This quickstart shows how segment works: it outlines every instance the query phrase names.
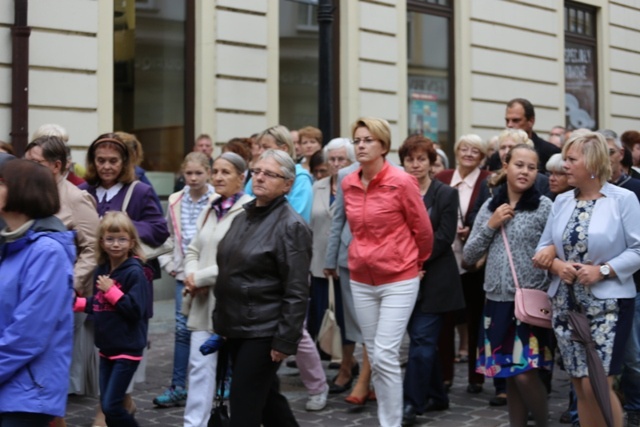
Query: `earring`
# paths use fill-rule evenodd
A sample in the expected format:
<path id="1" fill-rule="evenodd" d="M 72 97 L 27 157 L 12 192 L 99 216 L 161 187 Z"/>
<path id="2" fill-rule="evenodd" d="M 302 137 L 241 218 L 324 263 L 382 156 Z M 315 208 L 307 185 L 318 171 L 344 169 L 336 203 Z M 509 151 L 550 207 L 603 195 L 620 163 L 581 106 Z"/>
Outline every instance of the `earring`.
<path id="1" fill-rule="evenodd" d="M 595 174 L 592 173 L 591 175 L 591 179 L 595 179 Z"/>

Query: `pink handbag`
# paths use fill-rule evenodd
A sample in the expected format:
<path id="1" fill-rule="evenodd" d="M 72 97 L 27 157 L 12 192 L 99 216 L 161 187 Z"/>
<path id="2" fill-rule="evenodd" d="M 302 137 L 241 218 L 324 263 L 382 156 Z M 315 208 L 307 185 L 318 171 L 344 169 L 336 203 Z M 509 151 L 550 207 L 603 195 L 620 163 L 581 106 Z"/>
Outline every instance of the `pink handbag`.
<path id="1" fill-rule="evenodd" d="M 551 303 L 547 293 L 541 290 L 536 289 L 520 288 L 509 245 L 504 227 L 501 227 L 501 231 L 508 257 L 516 289 L 514 304 L 515 304 L 515 315 L 517 319 L 524 323 L 535 326 L 552 329 L 552 325 L 551 318 L 552 318 Z"/>

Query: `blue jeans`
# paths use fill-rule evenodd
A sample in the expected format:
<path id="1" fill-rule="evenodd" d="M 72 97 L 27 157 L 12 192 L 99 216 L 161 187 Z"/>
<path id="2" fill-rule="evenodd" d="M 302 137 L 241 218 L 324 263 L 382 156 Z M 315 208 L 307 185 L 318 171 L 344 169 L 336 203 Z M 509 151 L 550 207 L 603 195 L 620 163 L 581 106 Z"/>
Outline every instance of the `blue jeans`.
<path id="1" fill-rule="evenodd" d="M 186 380 L 190 349 L 190 340 L 191 332 L 187 328 L 187 317 L 181 313 L 184 285 L 184 281 L 176 280 L 175 307 L 175 330 L 174 353 L 172 380 L 171 385 L 186 388 Z"/>
<path id="2" fill-rule="evenodd" d="M 48 427 L 49 423 L 53 418 L 53 416 L 45 414 L 21 412 L 8 412 L 6 413 L 0 413 L 0 427 Z"/>
<path id="3" fill-rule="evenodd" d="M 134 427 L 139 426 L 132 415 L 127 412 L 123 405 L 124 397 L 128 386 L 140 362 L 138 361 L 123 359 L 110 360 L 101 356 L 100 361 L 100 398 L 102 409 L 105 415 L 107 426 Z"/>
<path id="4" fill-rule="evenodd" d="M 444 390 L 443 380 L 437 346 L 444 316 L 440 313 L 424 313 L 417 307 L 412 314 L 408 326 L 408 331 L 410 339 L 410 343 L 407 366 L 403 384 L 404 404 L 411 404 L 421 414 L 430 398 L 437 404 L 446 404 L 450 401 Z"/>
<path id="5" fill-rule="evenodd" d="M 640 412 L 640 292 L 635 299 L 635 308 L 633 324 L 626 346 L 625 350 L 622 375 L 621 380 L 621 387 L 625 397 L 625 403 L 624 407 L 625 411 Z"/>

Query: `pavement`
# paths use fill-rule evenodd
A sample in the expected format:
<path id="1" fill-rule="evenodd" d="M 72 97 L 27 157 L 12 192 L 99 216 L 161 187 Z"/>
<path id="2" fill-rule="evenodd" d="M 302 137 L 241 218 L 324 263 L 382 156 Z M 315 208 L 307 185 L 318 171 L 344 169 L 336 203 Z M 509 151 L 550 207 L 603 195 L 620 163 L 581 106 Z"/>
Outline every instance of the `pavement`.
<path id="1" fill-rule="evenodd" d="M 168 386 L 171 378 L 173 355 L 173 300 L 155 301 L 154 308 L 154 317 L 151 322 L 149 335 L 152 344 L 148 354 L 148 362 L 145 383 L 137 384 L 132 395 L 137 406 L 136 418 L 141 427 L 152 426 L 183 426 L 183 408 L 179 407 L 164 409 L 156 408 L 151 401 Z M 456 427 L 472 426 L 477 427 L 505 427 L 509 425 L 506 407 L 490 407 L 487 402 L 493 395 L 492 381 L 487 381 L 483 392 L 479 394 L 468 394 L 464 364 L 457 364 L 454 382 L 450 392 L 450 408 L 445 411 L 431 413 L 419 417 L 416 425 L 425 426 Z M 343 400 L 346 394 L 329 396 L 327 408 L 318 412 L 305 412 L 305 405 L 307 394 L 296 369 L 287 368 L 284 364 L 279 372 L 283 394 L 288 398 L 294 413 L 301 427 L 333 427 L 378 426 L 375 402 L 368 402 L 364 407 L 354 408 Z M 69 427 L 90 427 L 95 413 L 97 398 L 69 395 L 66 420 Z M 550 416 L 550 427 L 562 426 L 558 421 L 567 404 L 569 384 L 568 379 L 564 372 L 557 369 L 554 373 L 553 390 L 549 398 Z M 327 369 L 327 362 L 323 362 L 329 379 L 337 373 Z"/>

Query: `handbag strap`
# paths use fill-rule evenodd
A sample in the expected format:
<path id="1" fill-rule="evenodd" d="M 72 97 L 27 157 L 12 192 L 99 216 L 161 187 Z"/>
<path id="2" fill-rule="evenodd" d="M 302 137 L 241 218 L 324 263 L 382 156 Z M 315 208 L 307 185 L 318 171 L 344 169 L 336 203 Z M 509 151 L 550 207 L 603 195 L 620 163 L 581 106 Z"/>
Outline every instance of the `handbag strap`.
<path id="1" fill-rule="evenodd" d="M 126 193 L 122 206 L 121 210 L 122 212 L 126 212 L 129 203 L 132 196 L 133 191 L 135 187 L 139 181 L 135 179 L 129 186 Z"/>
<path id="2" fill-rule="evenodd" d="M 513 261 L 511 252 L 504 226 L 501 226 L 501 232 L 506 250 L 511 270 L 516 288 L 520 290 L 520 288 L 516 272 Z"/>
<path id="3" fill-rule="evenodd" d="M 224 398 L 225 384 L 225 380 L 227 375 L 228 361 L 228 353 L 226 343 L 223 343 L 221 347 L 218 351 L 218 359 L 216 377 L 217 391 L 215 396 L 215 400 L 222 402 Z"/>
<path id="4" fill-rule="evenodd" d="M 328 307 L 331 311 L 335 312 L 335 295 L 334 284 L 334 280 L 332 276 L 329 276 L 328 280 L 329 282 L 328 286 L 329 298 L 328 303 Z"/>

